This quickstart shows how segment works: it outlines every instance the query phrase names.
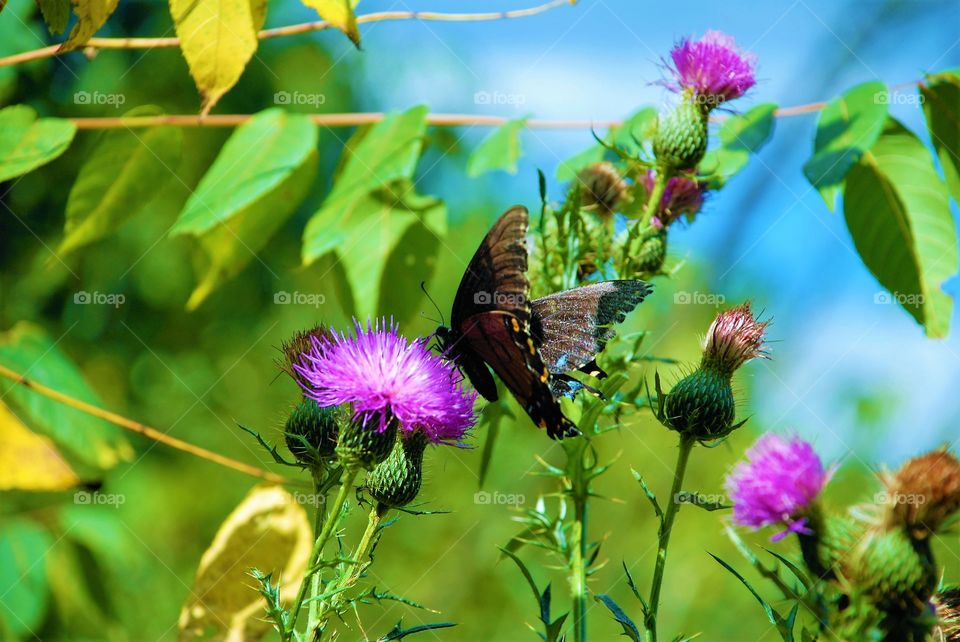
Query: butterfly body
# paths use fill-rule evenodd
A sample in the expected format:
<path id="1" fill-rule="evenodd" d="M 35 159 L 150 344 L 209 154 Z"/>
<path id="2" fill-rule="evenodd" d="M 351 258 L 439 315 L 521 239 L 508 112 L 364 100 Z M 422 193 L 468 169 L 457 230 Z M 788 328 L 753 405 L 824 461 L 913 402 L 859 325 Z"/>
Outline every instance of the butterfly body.
<path id="1" fill-rule="evenodd" d="M 620 322 L 649 292 L 649 286 L 641 281 L 612 281 L 588 285 L 528 301 L 529 283 L 526 276 L 528 256 L 526 242 L 528 216 L 526 208 L 516 206 L 505 212 L 492 227 L 474 255 L 462 279 L 454 301 L 450 327 L 438 328 L 436 335 L 442 349 L 471 381 L 479 394 L 489 401 L 497 400 L 497 388 L 488 366 L 493 370 L 535 423 L 555 439 L 580 434 L 576 427 L 561 411 L 557 396 L 571 395 L 584 386 L 565 373 L 578 368 L 603 377 L 593 358 L 614 334 L 609 324 Z"/>

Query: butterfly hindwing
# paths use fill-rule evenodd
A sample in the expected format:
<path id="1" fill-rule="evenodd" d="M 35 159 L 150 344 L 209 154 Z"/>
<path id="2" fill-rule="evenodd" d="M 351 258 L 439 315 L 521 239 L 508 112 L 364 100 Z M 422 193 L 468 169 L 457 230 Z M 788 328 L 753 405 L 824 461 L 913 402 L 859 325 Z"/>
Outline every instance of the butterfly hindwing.
<path id="1" fill-rule="evenodd" d="M 563 414 L 551 388 L 552 377 L 545 365 L 529 332 L 528 324 L 507 312 L 493 311 L 479 314 L 467 319 L 463 327 L 464 337 L 473 349 L 494 371 L 524 408 L 536 425 L 547 430 L 548 436 L 555 439 L 580 434 L 575 426 Z"/>
<path id="2" fill-rule="evenodd" d="M 639 280 L 613 280 L 587 285 L 556 293 L 532 301 L 531 332 L 539 348 L 543 360 L 551 373 L 558 374 L 580 369 L 594 376 L 606 376 L 596 363 L 595 358 L 615 334 L 613 325 L 621 322 L 652 290 L 651 285 Z"/>

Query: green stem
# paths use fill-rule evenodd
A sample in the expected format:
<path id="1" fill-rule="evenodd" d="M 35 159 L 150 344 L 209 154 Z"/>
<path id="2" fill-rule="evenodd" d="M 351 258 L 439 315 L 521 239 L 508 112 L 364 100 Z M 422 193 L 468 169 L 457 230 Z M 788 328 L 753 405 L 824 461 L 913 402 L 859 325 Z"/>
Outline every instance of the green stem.
<path id="1" fill-rule="evenodd" d="M 367 527 L 353 555 L 341 575 L 341 579 L 333 589 L 336 593 L 328 602 L 323 602 L 318 618 L 318 626 L 323 627 L 332 612 L 336 612 L 337 608 L 343 603 L 346 589 L 350 588 L 359 578 L 366 566 L 365 561 L 369 557 L 373 544 L 373 538 L 383 518 L 391 508 L 382 504 L 378 505 L 372 508 L 369 514 Z"/>
<path id="2" fill-rule="evenodd" d="M 318 577 L 316 585 L 319 590 L 319 572 L 323 549 L 333 532 L 339 520 L 339 516 L 359 471 L 355 468 L 344 470 L 344 475 L 339 489 L 333 504 L 328 512 L 330 517 L 324 522 L 323 527 L 314 544 L 309 560 L 310 565 L 306 572 L 293 605 L 290 623 L 288 630 L 288 636 L 295 630 L 298 618 L 309 587 L 314 586 L 313 577 Z"/>
<path id="3" fill-rule="evenodd" d="M 650 642 L 657 642 L 657 616 L 661 590 L 667 558 L 667 551 L 674 521 L 681 505 L 677 499 L 681 490 L 687 464 L 695 442 L 692 438 L 682 435 L 680 439 L 678 456 L 667 509 L 660 526 L 658 540 L 658 552 L 648 605 L 648 611 L 645 617 L 646 639 Z"/>
<path id="4" fill-rule="evenodd" d="M 571 579 L 573 599 L 574 631 L 574 642 L 585 642 L 587 630 L 586 621 L 586 609 L 587 595 L 585 562 L 587 543 L 587 505 L 586 498 L 575 498 L 575 514 L 574 535 L 576 539 L 572 564 L 572 575 Z"/>
<path id="5" fill-rule="evenodd" d="M 642 216 L 634 225 L 629 228 L 628 236 L 623 246 L 623 254 L 624 276 L 628 275 L 632 267 L 632 246 L 635 240 L 640 236 L 640 232 L 647 229 L 650 225 L 653 218 L 657 213 L 668 183 L 671 177 L 671 173 L 659 167 L 656 171 L 654 184 L 644 208 Z"/>

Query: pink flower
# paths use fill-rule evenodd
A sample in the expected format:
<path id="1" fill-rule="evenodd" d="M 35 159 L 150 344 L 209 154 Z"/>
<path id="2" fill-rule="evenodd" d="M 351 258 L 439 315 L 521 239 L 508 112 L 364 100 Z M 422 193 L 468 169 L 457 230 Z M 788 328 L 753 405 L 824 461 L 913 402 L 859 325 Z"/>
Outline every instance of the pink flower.
<path id="1" fill-rule="evenodd" d="M 672 66 L 667 65 L 675 81 L 665 85 L 675 91 L 688 91 L 711 109 L 726 101 L 740 97 L 755 85 L 755 57 L 751 54 L 743 52 L 737 47 L 732 37 L 718 31 L 708 30 L 700 40 L 683 39 L 671 51 Z"/>
<path id="2" fill-rule="evenodd" d="M 680 176 L 676 176 L 669 179 L 657 210 L 656 220 L 650 222 L 658 229 L 668 226 L 684 215 L 690 222 L 703 206 L 706 189 L 705 184 L 693 179 Z M 656 170 L 649 170 L 642 179 L 648 195 L 652 193 L 655 184 Z"/>
<path id="3" fill-rule="evenodd" d="M 397 333 L 397 327 L 391 322 L 388 326 L 385 320 L 378 320 L 376 324 L 365 328 L 357 322 L 353 338 L 333 331 L 328 337 L 312 337 L 312 348 L 304 353 L 294 369 L 306 383 L 304 394 L 322 406 L 351 404 L 355 419 L 365 424 L 376 423 L 376 429 L 384 430 L 390 417 L 395 417 L 405 432 L 420 431 L 435 443 L 458 443 L 476 420 L 473 410 L 476 393 L 466 391 L 455 368 L 430 351 L 422 339 L 410 341 Z"/>
<path id="4" fill-rule="evenodd" d="M 705 367 L 713 368 L 725 373 L 731 373 L 750 359 L 765 356 L 764 347 L 764 337 L 769 321 L 760 322 L 754 318 L 748 301 L 738 306 L 719 313 L 711 324 L 704 341 L 703 363 Z"/>
<path id="5" fill-rule="evenodd" d="M 755 529 L 780 523 L 787 528 L 773 537 L 774 542 L 792 532 L 810 532 L 806 527 L 807 519 L 804 514 L 815 500 L 829 479 L 830 475 L 809 443 L 797 437 L 787 439 L 775 434 L 765 434 L 747 452 L 748 461 L 740 462 L 727 478 L 726 488 L 733 502 L 733 519 L 736 524 Z"/>

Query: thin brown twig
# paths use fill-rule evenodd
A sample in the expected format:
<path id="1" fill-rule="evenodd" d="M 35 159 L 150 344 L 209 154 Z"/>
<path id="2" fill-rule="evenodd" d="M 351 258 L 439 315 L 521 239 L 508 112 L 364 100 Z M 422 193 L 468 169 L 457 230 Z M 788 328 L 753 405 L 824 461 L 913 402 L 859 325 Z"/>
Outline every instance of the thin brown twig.
<path id="1" fill-rule="evenodd" d="M 107 421 L 124 429 L 134 432 L 183 452 L 267 481 L 284 484 L 297 483 L 293 480 L 228 457 L 168 435 L 159 430 L 98 407 L 60 392 L 24 376 L 0 364 L 0 375 L 26 388 L 72 408 Z"/>
<path id="2" fill-rule="evenodd" d="M 449 13 L 425 11 L 388 11 L 365 14 L 357 17 L 357 24 L 364 24 L 385 21 L 410 20 L 461 22 L 513 19 L 532 16 L 566 4 L 574 4 L 573 0 L 549 0 L 551 1 L 529 8 L 496 12 L 466 13 Z M 177 37 L 130 38 L 90 38 L 83 47 L 93 49 L 148 49 L 177 47 L 181 43 Z M 261 30 L 258 34 L 258 39 L 263 40 L 324 30 L 333 27 L 329 22 L 321 20 Z M 53 45 L 0 58 L 0 67 L 20 64 L 34 60 L 52 57 L 62 54 L 61 45 Z"/>

